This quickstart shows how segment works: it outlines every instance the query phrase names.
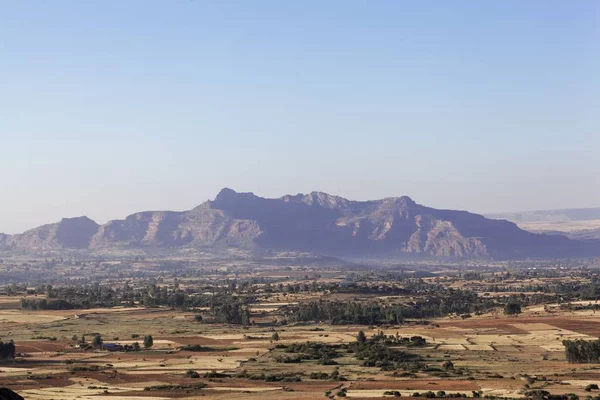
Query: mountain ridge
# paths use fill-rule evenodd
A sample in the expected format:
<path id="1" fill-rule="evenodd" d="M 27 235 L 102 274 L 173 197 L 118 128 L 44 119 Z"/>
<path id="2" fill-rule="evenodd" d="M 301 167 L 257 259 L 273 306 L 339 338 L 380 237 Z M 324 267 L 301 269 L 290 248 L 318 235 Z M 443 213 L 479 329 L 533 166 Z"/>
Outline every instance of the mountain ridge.
<path id="1" fill-rule="evenodd" d="M 87 217 L 66 218 L 56 223 L 41 226 L 16 235 L 0 235 L 0 248 L 31 250 L 92 249 L 96 250 L 113 247 L 181 248 L 222 246 L 248 248 L 300 250 L 331 255 L 400 255 L 443 257 L 482 258 L 552 257 L 584 255 L 596 249 L 585 243 L 558 236 L 540 235 L 524 231 L 510 221 L 488 219 L 483 216 L 465 211 L 436 209 L 418 204 L 408 196 L 384 198 L 379 200 L 355 201 L 321 192 L 302 193 L 274 198 L 262 198 L 250 192 L 242 193 L 226 188 L 221 190 L 213 200 L 209 200 L 188 211 L 150 211 L 140 212 L 99 225 Z"/>

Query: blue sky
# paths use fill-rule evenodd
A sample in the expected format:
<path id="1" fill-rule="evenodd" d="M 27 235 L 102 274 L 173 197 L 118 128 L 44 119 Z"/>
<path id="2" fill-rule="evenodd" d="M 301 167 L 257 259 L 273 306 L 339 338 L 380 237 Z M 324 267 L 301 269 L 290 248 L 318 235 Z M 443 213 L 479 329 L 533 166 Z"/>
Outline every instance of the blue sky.
<path id="1" fill-rule="evenodd" d="M 214 196 L 222 186 L 269 196 L 320 190 L 358 200 L 407 194 L 421 204 L 481 212 L 595 206 L 600 206 L 600 1 L 292 1 L 112 0 L 66 1 L 0 0 L 0 153 L 1 183 L 0 232 L 16 232 L 66 216 L 87 215 L 101 222 L 149 209 L 188 209 Z"/>

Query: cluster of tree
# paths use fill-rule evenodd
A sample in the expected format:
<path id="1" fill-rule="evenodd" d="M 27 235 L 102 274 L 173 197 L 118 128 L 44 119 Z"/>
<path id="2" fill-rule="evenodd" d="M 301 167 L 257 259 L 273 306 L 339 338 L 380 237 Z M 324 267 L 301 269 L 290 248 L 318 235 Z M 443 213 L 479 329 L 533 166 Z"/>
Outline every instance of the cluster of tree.
<path id="1" fill-rule="evenodd" d="M 600 304 L 596 302 L 592 303 L 591 302 L 587 304 L 578 304 L 568 303 L 560 304 L 560 309 L 572 312 L 576 311 L 589 310 L 595 311 L 600 310 Z"/>
<path id="2" fill-rule="evenodd" d="M 79 338 L 76 334 L 71 339 L 79 343 L 82 348 L 93 349 L 101 349 L 105 348 L 110 345 L 106 344 L 100 334 L 94 334 L 89 344 L 86 341 L 85 335 L 83 335 Z M 136 341 L 130 345 L 128 344 L 122 345 L 118 345 L 114 347 L 115 351 L 134 352 L 142 351 L 139 342 Z M 153 340 L 152 335 L 146 335 L 143 339 L 143 344 L 144 348 L 148 349 L 153 346 Z M 133 338 L 138 337 L 138 334 L 131 335 Z"/>
<path id="3" fill-rule="evenodd" d="M 515 301 L 510 301 L 505 305 L 504 309 L 504 313 L 507 315 L 517 315 L 521 313 L 521 304 Z"/>
<path id="4" fill-rule="evenodd" d="M 401 368 L 408 362 L 420 361 L 420 359 L 416 354 L 410 353 L 390 346 L 398 343 L 402 340 L 397 336 L 387 336 L 382 331 L 368 339 L 362 330 L 357 334 L 357 340 L 349 346 L 349 350 L 353 352 L 358 360 L 362 361 L 362 365 L 368 367 L 378 367 L 385 371 L 395 370 Z M 421 340 L 415 338 L 415 343 L 426 343 L 422 337 L 417 337 Z"/>
<path id="5" fill-rule="evenodd" d="M 275 361 L 283 363 L 298 363 L 304 360 L 317 360 L 317 363 L 321 365 L 335 365 L 338 363 L 333 360 L 339 357 L 338 351 L 341 347 L 341 345 L 330 345 L 322 343 L 307 342 L 305 343 L 295 343 L 288 345 L 277 345 L 276 348 L 283 349 L 285 353 L 294 354 L 293 356 L 286 355 L 276 356 Z"/>
<path id="6" fill-rule="evenodd" d="M 11 340 L 6 343 L 0 341 L 0 360 L 13 359 L 15 358 L 16 352 L 16 347 L 14 343 L 15 342 Z"/>
<path id="7" fill-rule="evenodd" d="M 441 390 L 436 392 L 430 391 L 419 393 L 421 392 L 415 392 L 411 394 L 411 397 L 424 398 L 466 398 L 469 396 L 465 393 L 447 393 Z M 472 390 L 473 398 L 477 398 L 481 397 L 481 393 Z M 497 397 L 491 396 L 487 396 L 485 397 L 491 399 Z"/>
<path id="8" fill-rule="evenodd" d="M 399 345 L 414 346 L 422 346 L 426 344 L 425 339 L 420 336 L 414 336 L 410 338 L 404 338 L 398 335 L 385 335 L 382 331 L 368 338 L 363 331 L 359 331 L 356 342 L 348 344 L 330 344 L 309 342 L 303 343 L 295 343 L 287 345 L 277 344 L 274 349 L 282 349 L 283 353 L 275 356 L 276 361 L 282 363 L 300 363 L 304 360 L 316 360 L 319 365 L 337 365 L 336 359 L 342 355 L 353 354 L 355 358 L 361 361 L 361 365 L 368 367 L 377 367 L 387 371 L 402 368 L 406 369 L 408 365 L 412 368 L 425 369 L 426 365 L 422 363 L 417 355 L 398 349 Z M 339 375 L 329 376 L 322 374 L 316 375 L 311 379 L 339 379 Z"/>
<path id="9" fill-rule="evenodd" d="M 208 296 L 192 296 L 179 288 L 177 284 L 172 287 L 158 286 L 154 283 L 135 289 L 125 282 L 121 288 L 97 284 L 87 285 L 72 285 L 57 287 L 46 285 L 36 288 L 33 294 L 44 294 L 48 299 L 22 299 L 21 305 L 23 309 L 41 310 L 50 309 L 85 309 L 93 307 L 111 307 L 121 305 L 133 306 L 139 304 L 148 307 L 169 306 L 175 308 L 184 309 L 191 307 L 210 306 L 210 300 Z"/>
<path id="10" fill-rule="evenodd" d="M 110 307 L 119 305 L 153 307 L 165 306 L 184 310 L 192 308 L 203 307 L 215 308 L 233 301 L 245 303 L 250 303 L 256 299 L 253 293 L 259 286 L 254 287 L 247 281 L 239 285 L 233 282 L 226 286 L 216 286 L 212 283 L 205 283 L 196 287 L 188 286 L 184 289 L 180 288 L 177 277 L 170 285 L 160 284 L 161 279 L 153 279 L 148 285 L 133 287 L 126 281 L 122 286 L 91 284 L 75 285 L 71 284 L 63 286 L 42 285 L 26 293 L 34 295 L 44 295 L 44 299 L 23 299 L 22 307 L 28 309 L 82 309 L 94 307 Z M 22 288 L 15 288 L 14 293 L 26 291 L 26 287 Z M 209 290 L 212 294 L 200 294 Z"/>
<path id="11" fill-rule="evenodd" d="M 566 356 L 567 360 L 572 363 L 600 363 L 600 340 L 590 341 L 578 339 L 576 340 L 564 340 L 563 344 L 565 348 Z"/>
<path id="12" fill-rule="evenodd" d="M 596 276 L 591 276 L 589 282 L 579 280 L 575 281 L 567 281 L 555 280 L 548 283 L 523 284 L 519 285 L 508 285 L 504 286 L 495 284 L 480 287 L 480 291 L 487 292 L 523 292 L 518 296 L 521 303 L 526 305 L 541 304 L 550 301 L 557 302 L 563 302 L 600 299 L 600 279 Z M 525 292 L 533 292 L 536 294 L 526 296 Z M 577 276 L 586 274 L 577 274 Z M 579 277 L 585 280 L 585 277 Z"/>
<path id="13" fill-rule="evenodd" d="M 399 324 L 404 323 L 406 319 L 417 319 L 441 317 L 451 314 L 462 314 L 475 313 L 492 308 L 496 305 L 493 301 L 479 298 L 476 294 L 466 291 L 453 291 L 451 296 L 447 297 L 439 296 L 426 298 L 426 300 L 408 305 L 385 305 L 375 301 L 362 302 L 314 301 L 288 307 L 287 314 L 288 319 L 295 322 L 326 321 L 332 324 L 353 324 L 372 325 L 385 323 L 390 324 Z"/>
<path id="14" fill-rule="evenodd" d="M 525 392 L 524 394 L 529 398 L 543 400 L 579 400 L 579 396 L 573 393 L 560 395 L 558 394 L 552 394 L 546 390 L 540 389 L 533 389 Z"/>
<path id="15" fill-rule="evenodd" d="M 368 338 L 362 330 L 357 333 L 357 342 L 362 343 L 377 343 L 386 345 L 391 346 L 396 346 L 400 345 L 416 347 L 424 346 L 427 344 L 426 339 L 421 336 L 416 335 L 409 337 L 405 337 L 401 336 L 397 333 L 394 335 L 386 335 L 383 331 L 379 331 L 375 334 Z"/>
<path id="16" fill-rule="evenodd" d="M 27 299 L 23 298 L 20 303 L 21 309 L 26 310 L 67 310 L 76 309 L 89 308 L 91 305 L 85 301 L 81 302 L 73 303 L 69 301 L 61 299 Z"/>
<path id="17" fill-rule="evenodd" d="M 251 324 L 250 317 L 250 313 L 247 306 L 243 303 L 237 300 L 232 300 L 219 305 L 213 305 L 212 310 L 215 315 L 221 322 L 229 324 L 234 324 L 246 326 Z"/>
<path id="18" fill-rule="evenodd" d="M 143 391 L 183 391 L 187 393 L 191 393 L 198 390 L 205 388 L 207 384 L 203 382 L 197 382 L 199 383 L 185 384 L 165 384 L 145 387 Z"/>
<path id="19" fill-rule="evenodd" d="M 112 287 L 102 286 L 98 284 L 92 285 L 74 285 L 64 286 L 56 288 L 51 285 L 43 285 L 37 288 L 34 294 L 43 294 L 48 298 L 36 299 L 21 299 L 21 308 L 33 310 L 57 310 L 80 309 L 85 309 L 93 307 L 109 307 L 121 305 L 123 300 L 118 292 L 115 291 Z"/>
<path id="20" fill-rule="evenodd" d="M 325 372 L 313 372 L 309 375 L 310 379 L 319 380 L 328 380 L 343 381 L 347 381 L 347 378 L 341 375 L 340 376 L 339 370 L 335 369 L 331 374 L 329 374 Z"/>

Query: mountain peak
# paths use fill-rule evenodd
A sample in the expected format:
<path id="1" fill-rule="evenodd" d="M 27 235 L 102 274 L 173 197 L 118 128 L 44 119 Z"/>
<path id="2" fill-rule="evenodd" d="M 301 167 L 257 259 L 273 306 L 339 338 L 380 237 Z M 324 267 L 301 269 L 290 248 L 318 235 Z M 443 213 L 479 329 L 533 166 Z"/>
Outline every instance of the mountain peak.
<path id="1" fill-rule="evenodd" d="M 222 189 L 221 189 L 215 198 L 215 201 L 218 201 L 220 199 L 229 198 L 236 195 L 237 193 L 236 191 L 230 188 L 226 187 Z"/>
<path id="2" fill-rule="evenodd" d="M 417 204 L 414 200 L 407 196 L 402 196 L 400 197 L 392 197 L 383 199 L 384 204 L 385 203 L 391 203 L 398 206 L 405 207 L 415 207 Z"/>

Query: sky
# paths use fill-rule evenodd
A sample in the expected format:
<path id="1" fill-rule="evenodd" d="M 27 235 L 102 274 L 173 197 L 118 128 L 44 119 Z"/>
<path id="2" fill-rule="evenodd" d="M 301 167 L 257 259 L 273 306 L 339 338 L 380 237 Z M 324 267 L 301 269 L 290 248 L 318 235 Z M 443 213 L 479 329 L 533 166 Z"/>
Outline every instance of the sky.
<path id="1" fill-rule="evenodd" d="M 0 232 L 15 233 L 66 217 L 86 215 L 100 223 L 143 210 L 186 210 L 214 197 L 223 186 L 268 197 L 319 190 L 357 200 L 407 195 L 422 204 L 440 208 L 464 209 L 478 213 L 600 206 L 600 2 L 595 0 L 561 1 L 388 1 L 104 0 L 0 0 Z"/>

